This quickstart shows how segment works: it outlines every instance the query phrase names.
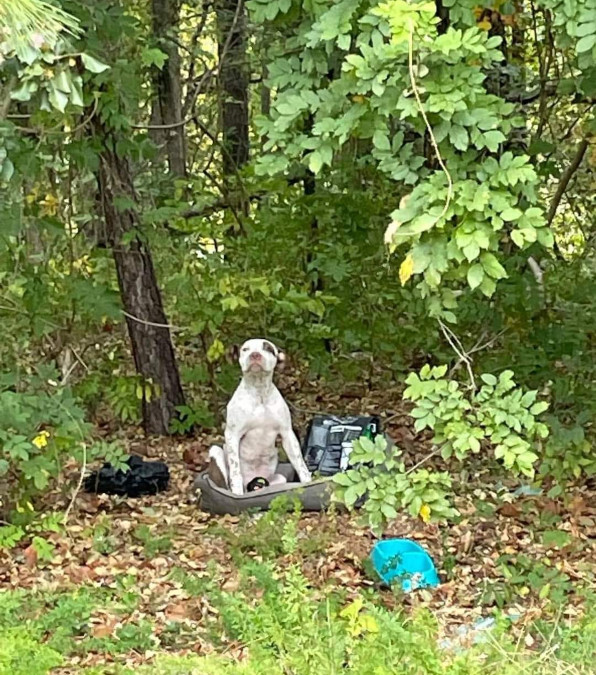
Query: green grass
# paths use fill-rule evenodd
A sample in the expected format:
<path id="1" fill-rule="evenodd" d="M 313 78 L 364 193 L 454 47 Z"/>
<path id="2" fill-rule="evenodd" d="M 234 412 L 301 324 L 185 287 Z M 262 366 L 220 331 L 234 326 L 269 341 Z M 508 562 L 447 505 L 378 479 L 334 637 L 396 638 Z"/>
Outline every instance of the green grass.
<path id="1" fill-rule="evenodd" d="M 596 603 L 587 599 L 585 616 L 570 625 L 558 620 L 536 624 L 528 629 L 534 640 L 531 650 L 512 635 L 509 624 L 501 619 L 487 641 L 459 654 L 439 648 L 439 622 L 428 610 L 407 613 L 389 610 L 383 607 L 372 590 L 353 601 L 343 589 L 330 589 L 325 593 L 311 587 L 297 565 L 282 571 L 274 562 L 252 562 L 242 567 L 239 589 L 226 593 L 215 584 L 193 583 L 189 574 L 178 580 L 207 599 L 217 611 L 193 626 L 172 622 L 156 630 L 156 616 L 131 621 L 137 599 L 124 582 L 114 589 L 83 587 L 74 591 L 49 593 L 10 591 L 0 594 L 0 675 L 45 675 L 61 664 L 66 666 L 70 658 L 92 652 L 114 663 L 81 670 L 87 675 L 268 675 L 336 674 L 367 675 L 483 675 L 492 672 L 502 675 L 586 675 L 594 672 L 593 660 L 596 653 Z M 121 616 L 123 624 L 107 637 L 93 637 L 90 618 L 101 610 Z M 199 642 L 211 645 L 217 652 L 206 658 L 175 653 L 177 641 L 183 633 L 187 651 Z M 159 654 L 150 662 L 131 668 L 123 664 L 125 658 L 150 650 Z M 229 645 L 246 647 L 247 658 L 237 663 Z"/>

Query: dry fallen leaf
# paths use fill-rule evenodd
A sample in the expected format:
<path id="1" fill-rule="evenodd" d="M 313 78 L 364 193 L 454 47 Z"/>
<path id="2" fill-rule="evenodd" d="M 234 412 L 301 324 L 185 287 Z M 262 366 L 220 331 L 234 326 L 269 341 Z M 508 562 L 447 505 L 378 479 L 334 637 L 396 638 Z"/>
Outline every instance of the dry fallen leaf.
<path id="1" fill-rule="evenodd" d="M 37 551 L 33 545 L 29 545 L 23 552 L 24 557 L 27 568 L 32 569 L 36 567 L 38 558 L 38 554 Z"/>
<path id="2" fill-rule="evenodd" d="M 103 638 L 108 637 L 112 635 L 116 626 L 118 623 L 118 618 L 114 616 L 108 616 L 100 623 L 94 624 L 91 632 L 93 637 L 98 638 Z"/>

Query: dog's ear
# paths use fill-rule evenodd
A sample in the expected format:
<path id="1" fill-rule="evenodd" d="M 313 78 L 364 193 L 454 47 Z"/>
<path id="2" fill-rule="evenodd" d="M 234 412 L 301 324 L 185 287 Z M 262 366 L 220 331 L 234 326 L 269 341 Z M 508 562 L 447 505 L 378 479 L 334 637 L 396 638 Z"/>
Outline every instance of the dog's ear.
<path id="1" fill-rule="evenodd" d="M 240 348 L 238 344 L 232 344 L 228 349 L 226 353 L 227 360 L 230 362 L 235 363 L 238 361 L 240 354 Z"/>
<path id="2" fill-rule="evenodd" d="M 287 358 L 285 353 L 280 350 L 279 349 L 277 356 L 277 365 L 276 363 L 277 370 L 281 371 L 285 370 L 285 369 L 287 365 Z"/>

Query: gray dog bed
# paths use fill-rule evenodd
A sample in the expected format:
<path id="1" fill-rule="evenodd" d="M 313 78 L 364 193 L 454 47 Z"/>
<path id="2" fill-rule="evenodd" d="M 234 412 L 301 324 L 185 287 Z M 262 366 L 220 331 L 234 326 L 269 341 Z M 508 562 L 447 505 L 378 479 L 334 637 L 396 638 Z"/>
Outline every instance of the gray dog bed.
<path id="1" fill-rule="evenodd" d="M 284 476 L 289 480 L 286 484 L 270 486 L 257 491 L 238 495 L 217 486 L 211 481 L 206 471 L 198 475 L 194 483 L 194 489 L 199 495 L 199 507 L 204 511 L 218 515 L 230 514 L 235 515 L 248 510 L 267 510 L 272 500 L 281 496 L 286 496 L 292 499 L 298 499 L 304 511 L 322 511 L 330 504 L 332 488 L 329 479 L 325 478 L 306 483 L 294 482 L 296 476 L 293 467 L 288 463 L 280 463 L 276 471 Z"/>

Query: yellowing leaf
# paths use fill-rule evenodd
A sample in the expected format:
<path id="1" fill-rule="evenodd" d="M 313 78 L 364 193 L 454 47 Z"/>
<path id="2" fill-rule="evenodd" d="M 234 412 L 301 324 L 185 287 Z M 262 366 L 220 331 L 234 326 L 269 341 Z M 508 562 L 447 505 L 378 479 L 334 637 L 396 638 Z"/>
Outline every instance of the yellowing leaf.
<path id="1" fill-rule="evenodd" d="M 478 27 L 484 30 L 489 30 L 493 27 L 490 21 L 491 20 L 485 19 L 477 23 Z"/>
<path id="2" fill-rule="evenodd" d="M 406 207 L 409 200 L 411 196 L 410 192 L 402 197 L 399 203 L 399 209 L 403 209 Z"/>
<path id="3" fill-rule="evenodd" d="M 429 508 L 428 504 L 423 504 L 420 509 L 419 514 L 423 522 L 427 523 L 430 521 L 431 511 L 430 506 Z"/>
<path id="4" fill-rule="evenodd" d="M 360 95 L 355 95 L 352 97 L 352 101 L 355 103 L 359 103 L 360 104 L 365 102 L 365 100 L 364 96 Z"/>
<path id="5" fill-rule="evenodd" d="M 376 620 L 373 616 L 366 614 L 362 614 L 359 619 L 359 624 L 363 631 L 374 633 L 379 633 L 379 628 Z"/>
<path id="6" fill-rule="evenodd" d="M 340 616 L 343 618 L 349 618 L 354 619 L 359 613 L 363 606 L 363 600 L 361 597 L 357 597 L 356 599 L 342 610 L 341 609 Z"/>
<path id="7" fill-rule="evenodd" d="M 384 236 L 384 243 L 390 247 L 391 253 L 395 248 L 393 241 L 394 236 L 401 223 L 401 221 L 393 220 L 389 225 L 386 230 Z"/>
<path id="8" fill-rule="evenodd" d="M 49 432 L 44 430 L 39 433 L 32 441 L 33 445 L 35 445 L 38 449 L 42 449 L 48 445 L 48 439 L 50 436 Z"/>
<path id="9" fill-rule="evenodd" d="M 49 215 L 51 216 L 56 215 L 58 208 L 59 202 L 57 198 L 53 195 L 48 193 L 45 197 L 40 203 L 41 207 L 42 207 L 40 212 L 42 216 Z"/>
<path id="10" fill-rule="evenodd" d="M 215 339 L 209 348 L 207 353 L 207 357 L 210 362 L 213 362 L 220 358 L 225 352 L 225 348 L 223 344 L 219 339 Z"/>
<path id="11" fill-rule="evenodd" d="M 408 254 L 400 266 L 399 271 L 399 276 L 402 286 L 411 278 L 413 271 L 414 264 L 411 254 Z"/>

